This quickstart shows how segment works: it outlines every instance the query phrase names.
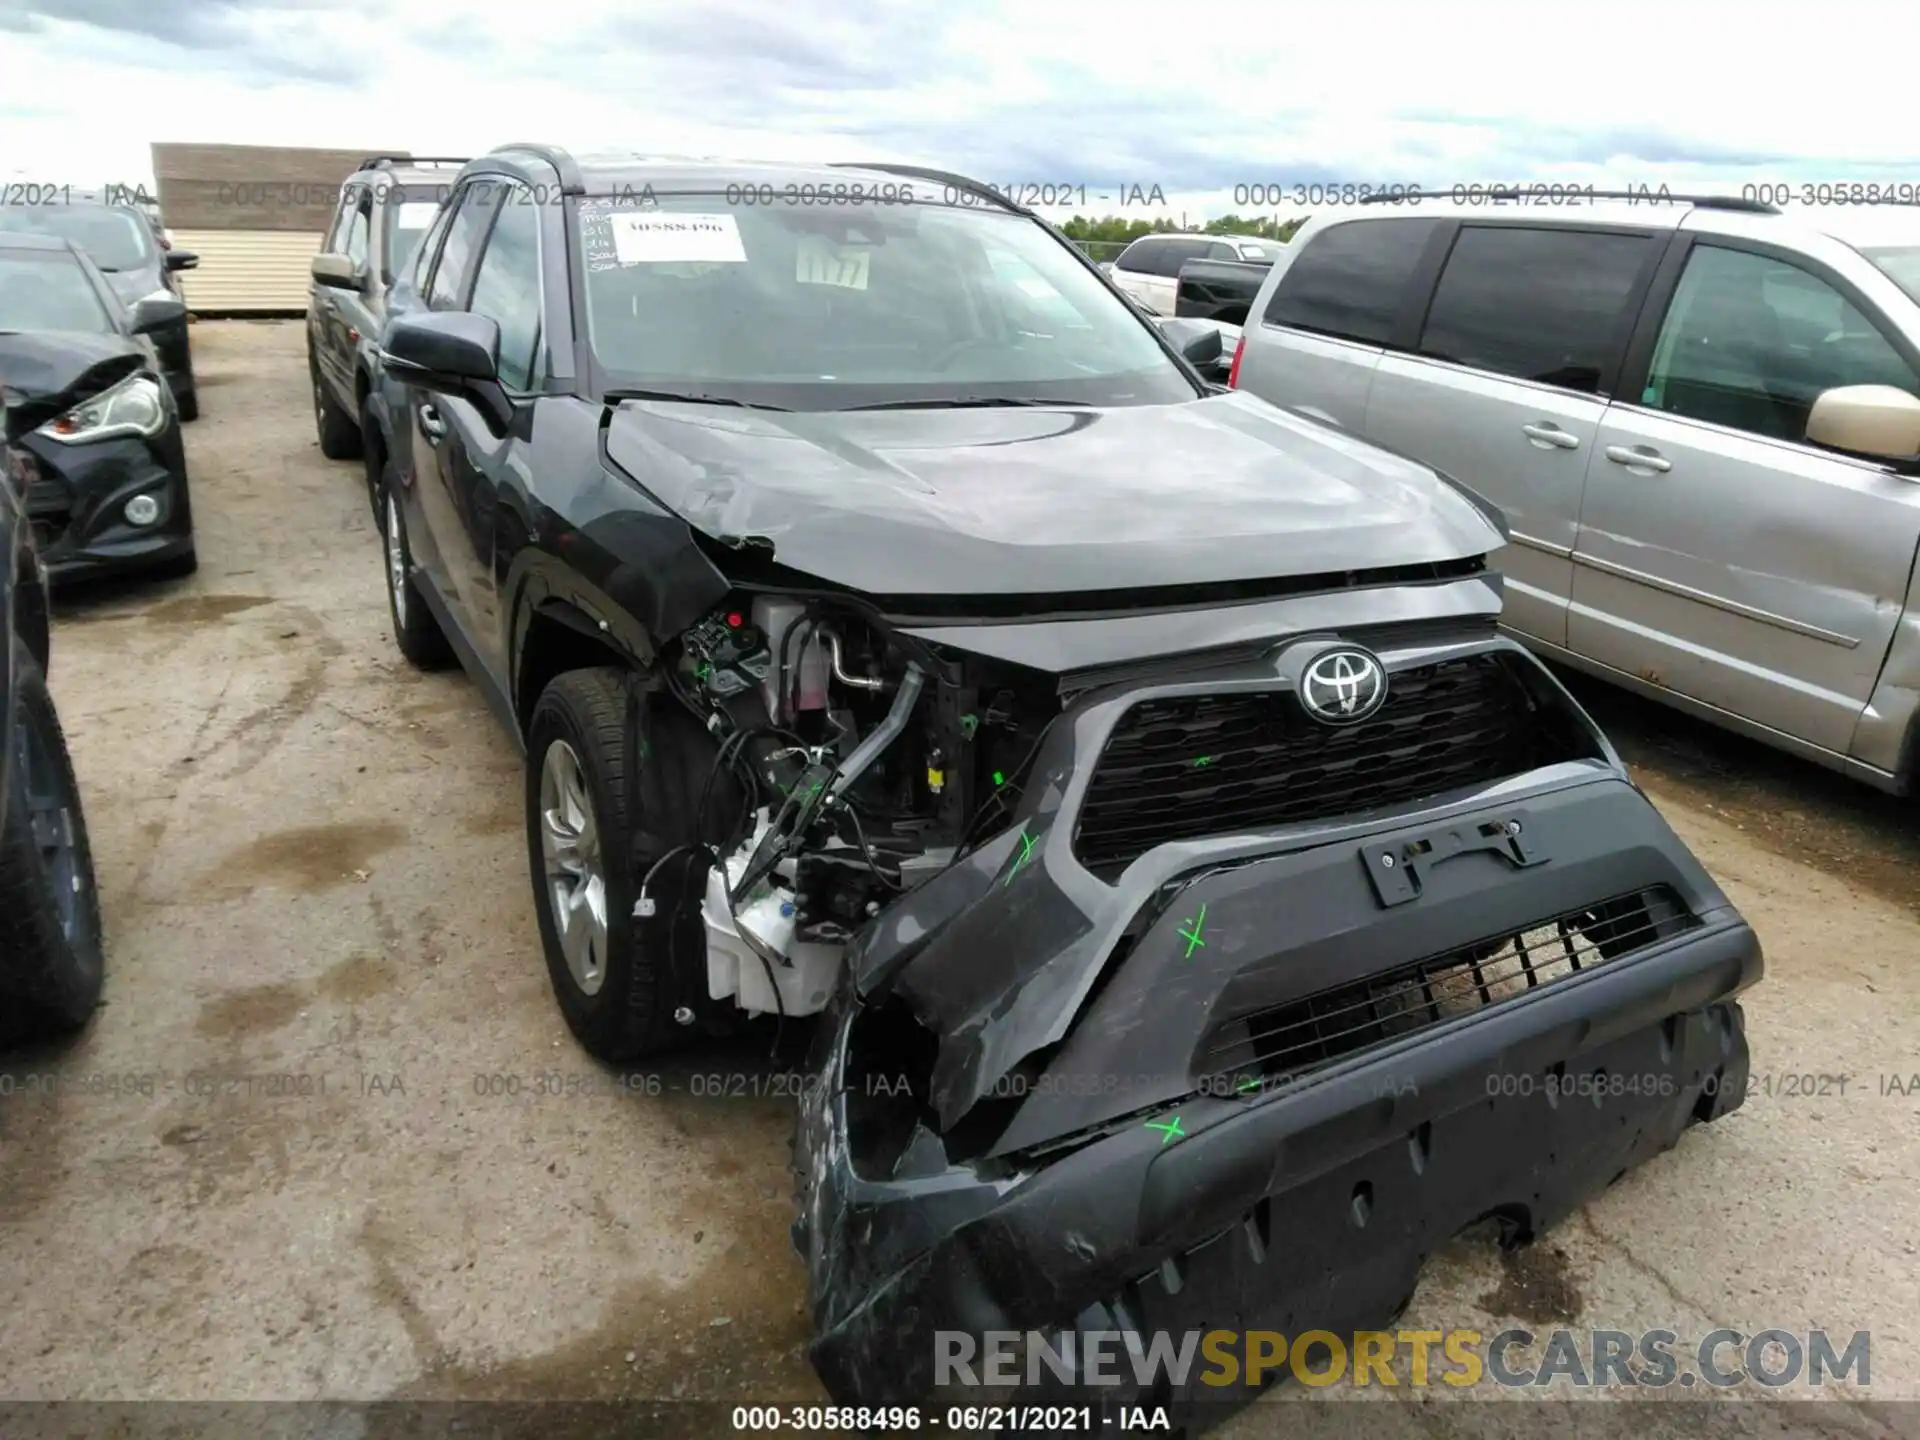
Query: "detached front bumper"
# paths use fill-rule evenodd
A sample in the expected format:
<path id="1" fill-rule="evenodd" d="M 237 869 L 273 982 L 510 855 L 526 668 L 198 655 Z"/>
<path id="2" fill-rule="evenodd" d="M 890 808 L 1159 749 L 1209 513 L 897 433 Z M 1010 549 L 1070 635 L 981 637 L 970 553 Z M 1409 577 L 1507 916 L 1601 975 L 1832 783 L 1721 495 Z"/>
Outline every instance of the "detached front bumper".
<path id="1" fill-rule="evenodd" d="M 1741 1103 L 1749 1060 L 1738 994 L 1762 974 L 1758 940 L 1645 799 L 1617 771 L 1560 766 L 1546 779 L 1305 848 L 1296 842 L 1175 876 L 1121 877 L 1145 917 L 1081 1003 L 1072 1030 L 996 1082 L 961 1124 L 942 1123 L 932 1065 L 908 1039 L 921 1025 L 888 985 L 847 983 L 825 1020 L 796 1139 L 801 1208 L 793 1233 L 809 1270 L 814 1364 L 835 1399 L 864 1405 L 955 1398 L 964 1372 L 940 1373 L 941 1333 L 1138 1334 L 1141 1347 L 1216 1330 L 1350 1333 L 1385 1326 L 1408 1302 L 1428 1254 L 1464 1229 L 1491 1219 L 1515 1242 L 1536 1236 L 1633 1167 Z M 1168 1406 L 1193 1424 L 1251 1396 L 1233 1388 L 1138 1374 L 1124 1358 L 1101 1385 L 1067 1386 L 1045 1364 L 1018 1399 Z M 974 903 L 1030 927 L 1073 912 L 1038 865 L 1028 887 L 998 883 Z M 1062 926 L 1063 951 L 1083 937 Z"/>
<path id="2" fill-rule="evenodd" d="M 136 571 L 183 558 L 194 551 L 192 513 L 179 423 L 173 421 L 152 440 L 123 436 L 82 445 L 66 445 L 35 435 L 16 442 L 33 468 L 24 501 L 36 542 L 51 579 L 59 581 Z M 125 515 L 128 503 L 141 495 L 151 496 L 158 504 L 158 517 L 146 525 L 136 524 Z"/>

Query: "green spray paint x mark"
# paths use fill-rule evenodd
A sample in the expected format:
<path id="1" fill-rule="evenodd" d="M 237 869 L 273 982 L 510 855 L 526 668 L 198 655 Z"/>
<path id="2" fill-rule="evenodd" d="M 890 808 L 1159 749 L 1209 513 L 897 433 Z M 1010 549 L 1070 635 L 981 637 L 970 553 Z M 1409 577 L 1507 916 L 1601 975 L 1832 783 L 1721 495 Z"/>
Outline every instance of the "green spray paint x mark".
<path id="1" fill-rule="evenodd" d="M 1034 840 L 1032 836 L 1023 834 L 1021 838 L 1021 849 L 1003 884 L 1010 885 L 1014 877 L 1022 867 L 1029 857 L 1034 846 Z"/>
<path id="2" fill-rule="evenodd" d="M 1211 755 L 1207 755 L 1196 758 L 1193 763 L 1196 768 L 1204 767 L 1212 763 L 1216 757 Z"/>
<path id="3" fill-rule="evenodd" d="M 1163 1136 L 1161 1143 L 1163 1147 L 1177 1138 L 1185 1138 L 1185 1133 L 1181 1127 L 1180 1119 L 1176 1114 L 1169 1122 L 1147 1122 L 1145 1127 L 1162 1132 Z"/>
<path id="4" fill-rule="evenodd" d="M 1178 931 L 1179 936 L 1189 942 L 1183 958 L 1190 958 L 1196 948 L 1204 948 L 1205 942 L 1201 937 L 1207 906 L 1203 904 L 1197 916 L 1187 923 L 1190 928 L 1183 928 Z"/>

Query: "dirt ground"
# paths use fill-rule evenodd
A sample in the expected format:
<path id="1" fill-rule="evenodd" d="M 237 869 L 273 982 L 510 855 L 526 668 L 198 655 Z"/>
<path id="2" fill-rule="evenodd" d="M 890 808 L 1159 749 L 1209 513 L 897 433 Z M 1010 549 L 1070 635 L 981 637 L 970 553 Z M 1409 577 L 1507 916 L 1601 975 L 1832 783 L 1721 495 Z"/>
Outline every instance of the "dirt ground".
<path id="1" fill-rule="evenodd" d="M 787 1101 L 711 1094 L 706 1076 L 768 1073 L 757 1049 L 663 1067 L 659 1094 L 615 1093 L 565 1033 L 549 995 L 529 901 L 515 752 L 463 677 L 413 673 L 391 644 L 377 543 L 357 466 L 320 457 L 307 400 L 300 322 L 198 324 L 193 336 L 205 418 L 188 429 L 202 570 L 191 582 L 100 589 L 62 602 L 52 676 L 85 793 L 109 938 L 108 1005 L 73 1049 L 0 1056 L 0 1397 L 11 1399 L 703 1398 L 731 1404 L 823 1399 L 804 1358 L 803 1271 L 788 1242 Z M 1920 1069 L 1920 810 L 1590 684 L 1581 687 L 1655 799 L 1762 934 L 1769 976 L 1747 1001 L 1757 1087 L 1744 1109 L 1632 1175 L 1515 1262 L 1465 1241 L 1435 1259 L 1403 1328 L 1669 1328 L 1695 1339 L 1716 1328 L 1871 1331 L 1871 1388 L 1844 1387 L 1852 1397 L 1920 1399 L 1920 1128 L 1908 1082 Z M 1498 1408 L 1425 1391 L 1420 1434 L 1489 1434 Z M 1290 1389 L 1288 1423 L 1336 1434 L 1327 1395 Z M 1278 1417 L 1262 1404 L 1221 1433 L 1270 1435 Z M 1836 1427 L 1882 1433 L 1845 1399 L 1827 1408 Z M 1809 1095 L 1788 1076 L 1848 1076 Z"/>

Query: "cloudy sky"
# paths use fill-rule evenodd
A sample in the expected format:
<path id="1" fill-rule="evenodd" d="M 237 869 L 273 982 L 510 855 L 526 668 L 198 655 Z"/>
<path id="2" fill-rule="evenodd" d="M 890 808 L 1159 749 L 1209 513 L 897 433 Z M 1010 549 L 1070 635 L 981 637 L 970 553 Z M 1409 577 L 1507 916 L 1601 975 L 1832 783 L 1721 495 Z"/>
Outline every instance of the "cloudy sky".
<path id="1" fill-rule="evenodd" d="M 884 159 L 941 165 L 999 184 L 1085 186 L 1098 214 L 1125 188 L 1159 186 L 1173 208 L 1230 209 L 1236 185 L 1557 180 L 1616 183 L 1866 178 L 1920 183 L 1912 82 L 1920 6 L 1840 0 L 1805 8 L 1623 0 L 1602 8 L 1450 0 L 1416 5 L 1349 0 L 1309 7 L 1062 0 L 723 0 L 496 3 L 490 0 L 0 0 L 0 177 L 91 185 L 150 178 L 149 141 L 240 142 L 472 154 L 509 140 L 777 159 Z"/>

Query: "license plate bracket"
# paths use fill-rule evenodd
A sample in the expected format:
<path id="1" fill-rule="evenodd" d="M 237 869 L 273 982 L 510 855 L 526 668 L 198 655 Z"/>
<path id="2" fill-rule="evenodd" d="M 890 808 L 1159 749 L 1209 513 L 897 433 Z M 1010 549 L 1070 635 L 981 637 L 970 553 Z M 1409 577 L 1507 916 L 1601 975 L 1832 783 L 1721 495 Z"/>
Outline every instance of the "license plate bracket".
<path id="1" fill-rule="evenodd" d="M 1529 830 L 1526 811 L 1514 811 L 1495 817 L 1483 817 L 1441 826 L 1418 836 L 1360 846 L 1360 858 L 1382 906 L 1391 907 L 1419 899 L 1432 868 L 1461 855 L 1484 852 L 1496 854 L 1518 869 L 1545 863 L 1549 858 Z"/>

